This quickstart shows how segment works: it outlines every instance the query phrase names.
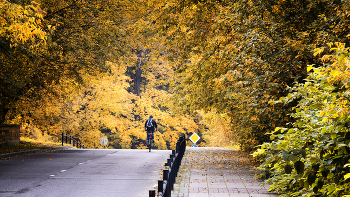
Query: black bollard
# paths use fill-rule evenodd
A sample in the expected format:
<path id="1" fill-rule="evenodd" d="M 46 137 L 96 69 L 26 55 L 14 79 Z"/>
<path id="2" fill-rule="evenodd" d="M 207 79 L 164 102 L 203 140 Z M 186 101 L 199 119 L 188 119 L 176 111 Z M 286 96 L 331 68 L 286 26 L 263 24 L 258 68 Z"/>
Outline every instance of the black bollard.
<path id="1" fill-rule="evenodd" d="M 174 159 L 174 155 L 172 154 L 171 153 L 170 158 L 171 163 L 173 163 Z"/>
<path id="2" fill-rule="evenodd" d="M 161 196 L 163 196 L 163 191 L 164 193 L 163 188 L 163 182 L 164 184 L 163 180 L 158 180 L 158 197 Z"/>
<path id="3" fill-rule="evenodd" d="M 167 181 L 166 186 L 167 187 L 163 188 L 164 192 L 163 195 L 164 197 L 168 197 L 169 191 L 170 190 L 169 187 L 169 180 L 168 182 L 169 174 L 169 169 L 164 169 L 163 172 L 163 180 L 166 181 Z"/>
<path id="4" fill-rule="evenodd" d="M 169 166 L 170 169 L 171 166 L 171 161 L 172 163 L 171 159 L 167 159 L 167 165 L 165 166 Z"/>
<path id="5" fill-rule="evenodd" d="M 163 172 L 163 180 L 168 180 L 169 169 L 164 169 Z"/>
<path id="6" fill-rule="evenodd" d="M 149 197 L 155 197 L 155 190 L 149 190 Z"/>

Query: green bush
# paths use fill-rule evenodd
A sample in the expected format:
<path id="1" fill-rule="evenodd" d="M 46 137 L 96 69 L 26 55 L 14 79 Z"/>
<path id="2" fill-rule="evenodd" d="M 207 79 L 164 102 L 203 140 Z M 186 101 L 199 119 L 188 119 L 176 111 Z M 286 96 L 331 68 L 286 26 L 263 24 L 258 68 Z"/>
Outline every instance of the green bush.
<path id="1" fill-rule="evenodd" d="M 322 57 L 324 63 L 323 66 L 316 68 L 312 65 L 308 66 L 308 76 L 305 83 L 296 83 L 293 88 L 290 88 L 290 94 L 286 97 L 280 98 L 280 101 L 271 101 L 271 105 L 281 102 L 287 104 L 298 99 L 298 104 L 294 109 L 294 113 L 290 115 L 296 120 L 290 128 L 276 128 L 274 132 L 270 133 L 271 142 L 260 145 L 260 148 L 252 155 L 262 157 L 263 161 L 259 168 L 262 170 L 261 178 L 267 179 L 264 181 L 271 184 L 270 190 L 279 192 L 283 196 L 347 196 L 350 192 L 350 170 L 349 165 L 350 147 L 350 134 L 349 130 L 350 126 L 350 75 L 349 48 L 345 48 L 345 44 L 335 43 L 335 48 L 331 48 L 333 55 L 326 55 Z M 324 49 L 315 49 L 315 55 L 322 53 Z"/>

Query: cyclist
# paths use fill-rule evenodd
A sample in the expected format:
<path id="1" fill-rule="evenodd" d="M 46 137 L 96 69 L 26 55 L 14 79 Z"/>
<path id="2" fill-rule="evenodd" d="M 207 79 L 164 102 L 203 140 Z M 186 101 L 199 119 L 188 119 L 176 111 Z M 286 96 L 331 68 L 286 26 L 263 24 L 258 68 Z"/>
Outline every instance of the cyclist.
<path id="1" fill-rule="evenodd" d="M 144 126 L 146 133 L 147 131 L 147 140 L 146 138 L 147 147 L 149 146 L 148 142 L 149 138 L 149 133 L 154 133 L 154 131 L 157 131 L 157 124 L 153 118 L 153 117 L 151 114 L 150 116 L 145 123 L 145 128 Z"/>

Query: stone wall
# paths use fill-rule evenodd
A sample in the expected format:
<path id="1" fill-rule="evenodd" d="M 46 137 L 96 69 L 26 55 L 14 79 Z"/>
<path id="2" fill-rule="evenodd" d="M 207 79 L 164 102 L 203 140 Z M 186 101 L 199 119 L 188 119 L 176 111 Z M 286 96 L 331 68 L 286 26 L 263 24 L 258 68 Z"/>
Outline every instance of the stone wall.
<path id="1" fill-rule="evenodd" d="M 2 144 L 15 145 L 20 143 L 20 130 L 21 126 L 19 125 L 0 125 L 0 144 Z"/>

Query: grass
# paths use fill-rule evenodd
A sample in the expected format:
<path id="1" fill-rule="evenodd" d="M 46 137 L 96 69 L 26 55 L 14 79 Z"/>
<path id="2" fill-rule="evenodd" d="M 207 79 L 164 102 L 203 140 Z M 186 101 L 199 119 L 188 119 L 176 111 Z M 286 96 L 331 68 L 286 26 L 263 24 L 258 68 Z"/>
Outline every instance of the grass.
<path id="1" fill-rule="evenodd" d="M 5 144 L 0 145 L 0 154 L 4 154 L 16 152 L 32 150 L 36 149 L 40 149 L 44 150 L 50 148 L 60 146 L 60 143 L 50 142 L 46 142 L 35 140 L 28 138 L 22 138 L 21 136 L 20 143 L 17 145 L 3 145 Z"/>

